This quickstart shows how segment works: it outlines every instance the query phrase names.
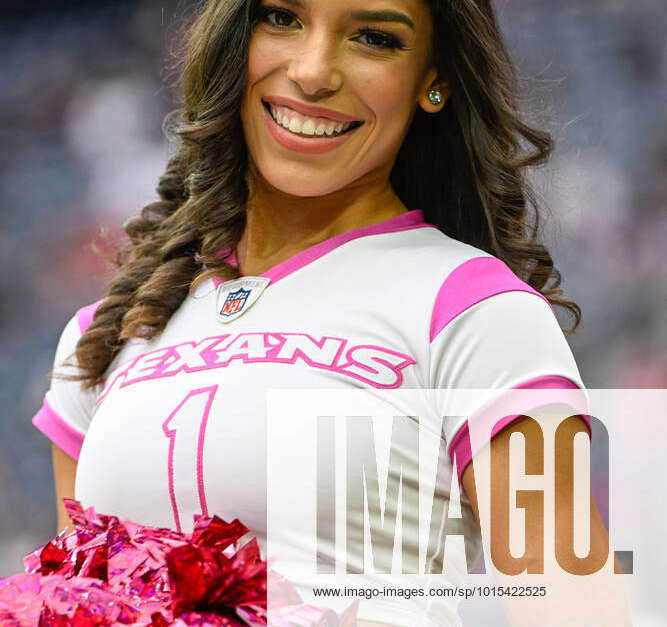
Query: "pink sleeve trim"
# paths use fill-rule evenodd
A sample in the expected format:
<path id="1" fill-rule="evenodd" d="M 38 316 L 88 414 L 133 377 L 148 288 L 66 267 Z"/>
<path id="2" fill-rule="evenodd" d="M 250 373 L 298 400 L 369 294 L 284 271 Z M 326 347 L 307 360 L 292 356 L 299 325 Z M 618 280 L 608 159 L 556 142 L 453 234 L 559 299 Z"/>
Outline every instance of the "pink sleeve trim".
<path id="1" fill-rule="evenodd" d="M 72 458 L 78 460 L 81 447 L 84 439 L 84 435 L 66 423 L 60 415 L 51 407 L 45 398 L 42 407 L 35 415 L 32 420 L 33 425 L 43 433 L 48 438 Z"/>
<path id="2" fill-rule="evenodd" d="M 460 482 L 464 471 L 472 459 L 472 455 L 467 420 L 459 429 L 452 439 L 449 449 L 450 458 L 452 465 L 456 456 L 458 478 Z M 549 375 L 527 380 L 511 389 L 579 389 L 578 385 L 566 377 L 555 375 Z M 521 415 L 517 414 L 508 416 L 497 422 L 491 432 L 491 439 Z M 589 436 L 592 436 L 589 415 L 582 414 L 588 430 Z"/>
<path id="3" fill-rule="evenodd" d="M 450 273 L 444 281 L 436 297 L 430 325 L 430 342 L 456 317 L 477 303 L 489 297 L 499 293 L 511 291 L 522 291 L 529 292 L 538 296 L 550 304 L 547 298 L 528 284 L 517 277 L 503 261 L 495 257 L 488 256 L 471 259 L 461 264 Z"/>
<path id="4" fill-rule="evenodd" d="M 97 308 L 104 299 L 101 299 L 97 301 L 81 308 L 77 310 L 76 315 L 80 330 L 82 334 L 85 332 L 92 322 L 95 312 Z"/>

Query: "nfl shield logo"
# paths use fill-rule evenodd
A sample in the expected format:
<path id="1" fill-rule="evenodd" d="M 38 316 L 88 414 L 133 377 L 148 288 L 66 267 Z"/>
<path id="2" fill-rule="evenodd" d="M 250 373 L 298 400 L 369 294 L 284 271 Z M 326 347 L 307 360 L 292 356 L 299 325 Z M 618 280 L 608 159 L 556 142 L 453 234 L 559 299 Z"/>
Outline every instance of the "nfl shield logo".
<path id="1" fill-rule="evenodd" d="M 246 302 L 251 291 L 240 288 L 239 290 L 231 292 L 228 294 L 219 313 L 222 316 L 227 317 L 236 314 L 242 310 Z"/>
<path id="2" fill-rule="evenodd" d="M 271 280 L 267 277 L 244 276 L 234 280 L 224 282 L 219 285 L 215 301 L 216 303 L 216 317 L 219 322 L 225 324 L 229 324 L 248 311 L 257 301 Z"/>

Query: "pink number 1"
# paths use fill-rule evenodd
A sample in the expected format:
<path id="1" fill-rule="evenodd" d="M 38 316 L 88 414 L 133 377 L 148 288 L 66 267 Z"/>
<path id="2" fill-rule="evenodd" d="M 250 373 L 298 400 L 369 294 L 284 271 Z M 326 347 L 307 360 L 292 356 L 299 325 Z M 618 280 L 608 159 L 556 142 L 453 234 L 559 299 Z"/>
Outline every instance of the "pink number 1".
<path id="1" fill-rule="evenodd" d="M 179 511 L 179 503 L 188 503 L 188 495 L 194 487 L 197 491 L 202 514 L 208 517 L 208 510 L 206 500 L 203 475 L 203 455 L 206 427 L 213 399 L 217 391 L 217 385 L 191 390 L 166 419 L 162 426 L 165 436 L 169 438 L 169 445 L 167 469 L 171 504 L 177 531 L 182 532 Z M 183 442 L 182 437 L 191 438 L 198 431 L 187 426 L 193 419 L 193 415 L 189 408 L 193 404 L 200 418 L 196 447 L 196 456 L 180 454 L 176 460 L 174 456 L 176 437 L 179 427 L 186 427 L 180 430 L 179 451 L 195 451 L 195 442 Z M 181 483 L 175 484 L 174 477 L 176 472 L 179 477 L 187 476 L 196 477 L 196 486 L 185 486 Z M 175 492 L 177 484 L 182 491 L 188 491 L 179 495 Z"/>

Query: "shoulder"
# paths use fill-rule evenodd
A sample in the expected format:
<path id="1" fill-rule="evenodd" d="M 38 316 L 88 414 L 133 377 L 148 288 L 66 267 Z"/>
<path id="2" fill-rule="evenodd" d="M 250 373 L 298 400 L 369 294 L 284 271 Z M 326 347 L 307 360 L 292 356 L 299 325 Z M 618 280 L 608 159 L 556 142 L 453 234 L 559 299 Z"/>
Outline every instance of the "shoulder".
<path id="1" fill-rule="evenodd" d="M 77 327 L 82 335 L 89 327 L 99 306 L 104 299 L 103 298 L 81 307 L 76 311 L 73 317 L 76 321 Z"/>
<path id="2" fill-rule="evenodd" d="M 468 387 L 518 386 L 529 380 L 553 376 L 565 377 L 583 387 L 574 357 L 551 304 L 545 296 L 513 272 L 505 262 L 495 256 L 485 253 L 465 260 L 446 272 L 439 284 L 433 303 L 429 329 L 430 351 L 436 375 L 446 379 L 456 379 L 459 385 L 463 380 Z"/>
<path id="3" fill-rule="evenodd" d="M 45 395 L 41 407 L 32 420 L 33 425 L 55 444 L 73 458 L 78 459 L 84 436 L 90 424 L 97 390 L 82 387 L 80 381 L 68 377 L 79 373 L 76 363 L 75 353 L 78 341 L 90 325 L 101 299 L 76 310 L 65 325 L 60 335 L 54 358 L 50 386 Z"/>
<path id="4" fill-rule="evenodd" d="M 387 248 L 393 250 L 394 254 L 403 256 L 404 261 L 421 265 L 423 270 L 431 274 L 438 274 L 447 273 L 462 263 L 472 258 L 490 255 L 483 250 L 449 236 L 442 231 L 435 225 L 425 223 L 419 227 L 394 233 L 394 239 L 388 241 Z"/>
<path id="5" fill-rule="evenodd" d="M 524 302 L 531 312 L 540 311 L 547 313 L 549 318 L 555 318 L 549 300 L 532 286 L 517 276 L 503 260 L 479 250 L 480 254 L 465 259 L 447 271 L 441 281 L 434 302 L 430 328 L 430 340 L 434 338 L 448 325 L 465 312 L 481 303 L 487 303 L 488 307 L 500 308 L 504 311 L 514 311 L 517 305 L 521 306 Z M 516 295 L 511 298 L 492 298 L 510 292 Z"/>
<path id="6" fill-rule="evenodd" d="M 546 317 L 547 321 L 559 327 L 548 299 L 524 280 L 517 276 L 503 260 L 484 250 L 449 236 L 432 224 L 425 223 L 422 227 L 391 234 L 392 238 L 378 238 L 369 248 L 363 267 L 379 276 L 387 276 L 382 285 L 399 285 L 409 288 L 412 300 L 416 300 L 426 310 L 428 333 L 431 342 L 446 328 L 459 319 L 473 319 L 473 315 L 462 315 L 470 310 L 479 309 L 489 310 L 489 316 L 502 326 L 518 321 L 517 317 L 534 316 Z"/>
<path id="7" fill-rule="evenodd" d="M 62 330 L 59 339 L 55 357 L 54 366 L 58 367 L 74 353 L 78 341 L 91 324 L 95 313 L 103 298 L 96 301 L 83 306 L 77 309 L 69 319 Z"/>
<path id="8" fill-rule="evenodd" d="M 496 295 L 509 292 L 520 292 L 538 299 L 545 306 L 547 311 L 551 311 L 550 302 L 541 293 L 516 275 L 504 261 L 488 252 L 474 246 L 448 236 L 433 225 L 428 225 L 432 228 L 421 228 L 402 233 L 399 245 L 394 247 L 397 261 L 401 260 L 401 270 L 426 288 L 432 300 L 431 339 L 453 320 L 472 307 Z M 532 298 L 519 298 L 520 301 L 532 302 Z"/>

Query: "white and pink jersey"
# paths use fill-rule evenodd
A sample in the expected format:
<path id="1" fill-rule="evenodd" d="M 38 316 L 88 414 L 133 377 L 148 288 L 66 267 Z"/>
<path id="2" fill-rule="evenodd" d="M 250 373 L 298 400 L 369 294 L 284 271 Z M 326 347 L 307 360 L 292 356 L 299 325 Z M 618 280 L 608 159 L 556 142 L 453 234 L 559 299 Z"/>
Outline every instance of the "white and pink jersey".
<path id="1" fill-rule="evenodd" d="M 344 389 L 574 387 L 584 388 L 569 346 L 546 299 L 514 275 L 502 261 L 477 248 L 451 238 L 424 220 L 423 211 L 413 210 L 375 224 L 345 232 L 310 247 L 268 270 L 261 277 L 230 287 L 220 280 L 208 280 L 186 298 L 157 339 L 129 341 L 110 365 L 103 386 L 86 392 L 78 383 L 54 378 L 33 424 L 72 457 L 78 459 L 75 496 L 84 506 L 146 524 L 190 531 L 193 513 L 216 514 L 228 521 L 238 517 L 256 534 L 261 547 L 266 537 L 266 390 L 283 387 Z M 450 462 L 457 455 L 459 478 L 470 457 L 466 417 L 456 417 L 432 426 L 446 441 Z M 55 369 L 74 351 L 78 339 L 91 322 L 97 302 L 79 309 L 64 329 L 55 357 Z M 384 610 L 360 608 L 360 618 L 391 624 L 411 624 L 406 602 L 392 602 Z M 300 560 L 298 530 L 285 530 L 285 555 Z M 351 514 L 364 529 L 363 503 Z M 442 421 L 437 405 L 430 414 Z M 464 494 L 460 506 L 470 508 Z"/>

